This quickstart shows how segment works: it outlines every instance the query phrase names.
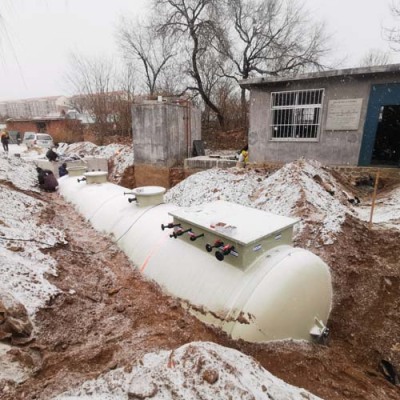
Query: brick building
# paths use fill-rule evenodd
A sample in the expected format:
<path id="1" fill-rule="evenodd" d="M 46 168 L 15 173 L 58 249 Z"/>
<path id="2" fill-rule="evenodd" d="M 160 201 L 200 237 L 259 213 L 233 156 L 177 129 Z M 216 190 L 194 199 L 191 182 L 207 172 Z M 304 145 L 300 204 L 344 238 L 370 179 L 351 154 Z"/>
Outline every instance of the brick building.
<path id="1" fill-rule="evenodd" d="M 23 119 L 7 120 L 6 127 L 7 131 L 18 131 L 22 133 L 27 132 L 44 132 L 50 134 L 56 142 L 61 141 L 65 141 L 66 133 L 73 132 L 75 136 L 82 132 L 82 125 L 80 120 L 61 118 L 54 118 L 48 117 L 50 118 Z"/>

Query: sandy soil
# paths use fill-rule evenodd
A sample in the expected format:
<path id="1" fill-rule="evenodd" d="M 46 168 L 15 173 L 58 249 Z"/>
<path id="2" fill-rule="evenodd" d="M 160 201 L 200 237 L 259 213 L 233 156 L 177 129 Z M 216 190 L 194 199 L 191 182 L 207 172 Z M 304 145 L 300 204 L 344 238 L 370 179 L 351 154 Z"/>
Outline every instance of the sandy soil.
<path id="1" fill-rule="evenodd" d="M 164 349 L 173 349 L 191 341 L 210 341 L 230 347 L 252 356 L 269 371 L 290 384 L 302 387 L 327 400 L 352 399 L 400 399 L 400 388 L 386 380 L 380 366 L 382 360 L 390 361 L 395 366 L 400 367 L 400 296 L 399 231 L 383 229 L 368 230 L 367 224 L 348 216 L 343 226 L 343 232 L 333 245 L 324 245 L 317 233 L 304 230 L 295 245 L 308 248 L 325 260 L 332 269 L 334 288 L 334 305 L 329 322 L 331 336 L 327 345 L 321 345 L 287 341 L 259 345 L 230 340 L 226 335 L 203 324 L 183 310 L 178 301 L 162 293 L 158 286 L 144 279 L 132 266 L 130 262 L 110 240 L 96 232 L 56 194 L 45 193 L 39 196 L 48 203 L 41 215 L 41 222 L 53 225 L 66 233 L 68 244 L 47 249 L 58 264 L 58 276 L 48 276 L 49 281 L 63 291 L 52 299 L 36 316 L 35 340 L 14 348 L 12 355 L 32 372 L 32 376 L 20 385 L 4 382 L 0 387 L 0 399 L 46 399 L 110 370 L 131 365 L 146 353 Z"/>

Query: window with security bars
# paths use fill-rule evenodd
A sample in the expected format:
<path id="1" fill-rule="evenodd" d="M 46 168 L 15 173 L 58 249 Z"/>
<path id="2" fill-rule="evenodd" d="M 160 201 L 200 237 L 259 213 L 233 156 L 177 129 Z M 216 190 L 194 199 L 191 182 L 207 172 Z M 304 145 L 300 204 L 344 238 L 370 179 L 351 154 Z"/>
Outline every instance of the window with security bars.
<path id="1" fill-rule="evenodd" d="M 272 140 L 317 140 L 319 132 L 324 89 L 277 92 L 271 92 L 272 128 Z"/>

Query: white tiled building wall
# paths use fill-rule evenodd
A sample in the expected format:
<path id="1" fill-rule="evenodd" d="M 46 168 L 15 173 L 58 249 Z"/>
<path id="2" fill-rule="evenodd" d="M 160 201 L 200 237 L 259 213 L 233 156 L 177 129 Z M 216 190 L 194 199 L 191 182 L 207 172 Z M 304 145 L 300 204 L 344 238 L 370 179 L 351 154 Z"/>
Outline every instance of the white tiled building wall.
<path id="1" fill-rule="evenodd" d="M 12 118 L 26 118 L 45 117 L 50 114 L 59 113 L 63 110 L 68 110 L 68 99 L 64 96 L 56 96 L 52 97 L 48 97 L 9 101 L 4 101 L 0 102 L 0 116 L 6 116 Z"/>

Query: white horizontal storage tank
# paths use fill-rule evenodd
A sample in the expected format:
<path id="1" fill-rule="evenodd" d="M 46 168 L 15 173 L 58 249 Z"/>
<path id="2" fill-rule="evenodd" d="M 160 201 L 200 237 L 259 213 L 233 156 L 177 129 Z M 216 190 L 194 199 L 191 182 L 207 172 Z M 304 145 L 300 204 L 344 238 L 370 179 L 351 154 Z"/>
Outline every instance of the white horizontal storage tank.
<path id="1" fill-rule="evenodd" d="M 252 342 L 262 342 L 287 338 L 308 340 L 323 335 L 331 307 L 332 293 L 330 272 L 328 266 L 318 257 L 309 251 L 291 246 L 292 227 L 297 221 L 292 219 L 221 201 L 190 208 L 182 208 L 168 204 L 159 204 L 165 189 L 157 187 L 136 188 L 131 192 L 127 189 L 110 183 L 92 184 L 78 183 L 76 178 L 64 177 L 59 181 L 61 194 L 69 201 L 91 222 L 95 229 L 110 234 L 142 273 L 154 280 L 169 293 L 186 301 L 189 309 L 202 320 L 222 328 L 234 338 L 240 338 Z M 156 204 L 152 204 L 146 197 L 155 195 Z M 128 199 L 124 194 L 134 194 L 137 201 L 132 198 Z"/>

